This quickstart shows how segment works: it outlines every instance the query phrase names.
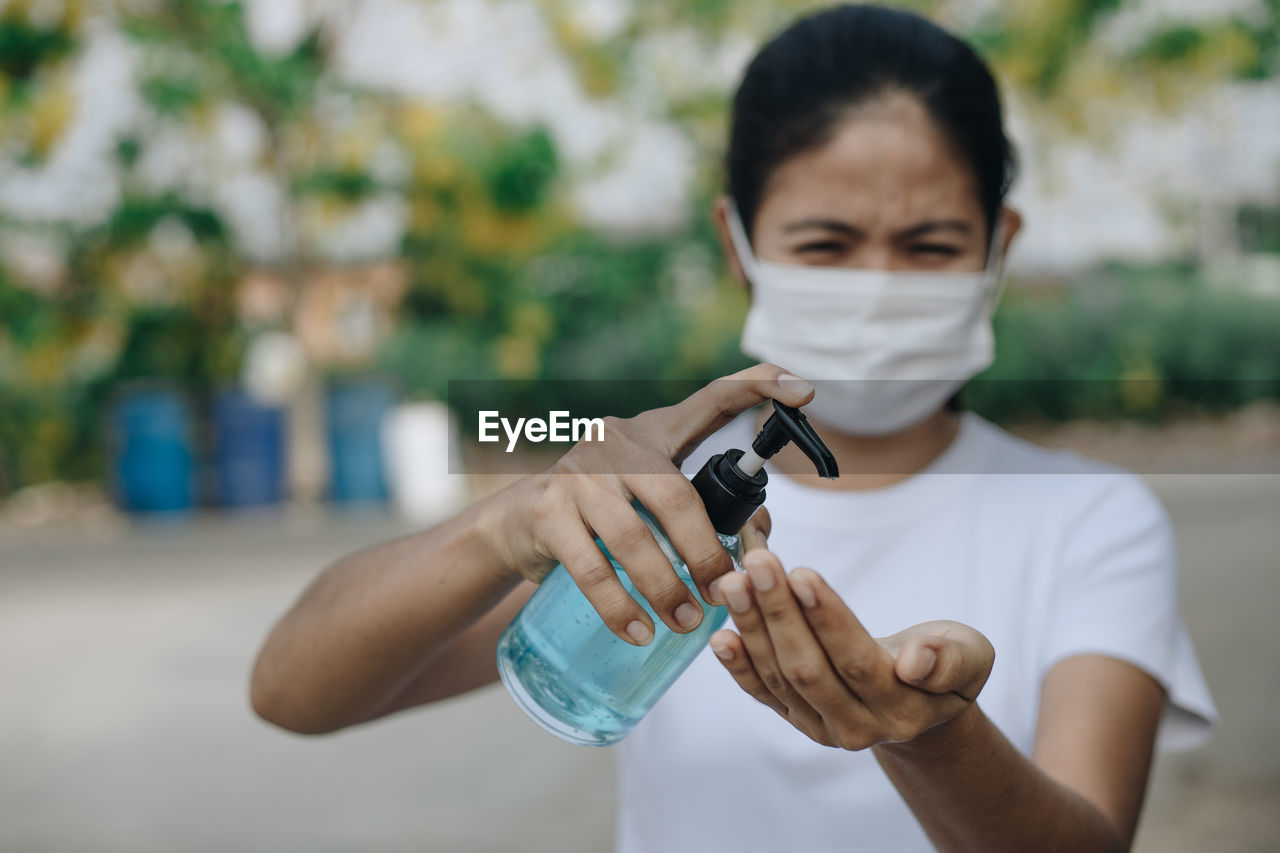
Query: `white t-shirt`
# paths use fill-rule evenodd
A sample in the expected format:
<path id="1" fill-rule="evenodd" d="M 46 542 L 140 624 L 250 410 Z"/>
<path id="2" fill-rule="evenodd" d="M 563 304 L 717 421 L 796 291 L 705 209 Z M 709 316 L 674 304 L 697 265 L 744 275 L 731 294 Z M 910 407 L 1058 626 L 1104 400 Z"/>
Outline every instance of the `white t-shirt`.
<path id="1" fill-rule="evenodd" d="M 1178 608 L 1177 560 L 1172 532 L 1162 506 L 1137 476 L 1066 452 L 1044 450 L 1014 437 L 972 413 L 965 413 L 953 443 L 926 470 L 886 489 L 858 492 L 819 490 L 771 472 L 766 501 L 773 523 L 769 544 L 788 570 L 804 565 L 818 571 L 852 608 L 873 637 L 885 636 L 930 619 L 954 619 L 985 633 L 997 651 L 993 671 L 977 702 L 1018 750 L 1031 754 L 1042 678 L 1055 663 L 1077 653 L 1099 653 L 1131 662 L 1156 678 L 1170 693 L 1158 740 L 1162 748 L 1193 746 L 1207 736 L 1217 716 Z M 854 752 L 818 745 L 741 690 L 707 648 L 627 738 L 617 746 L 620 809 L 616 853 L 669 853 L 673 851 L 928 851 L 932 845 L 870 751 Z M 744 415 L 712 437 L 684 467 L 691 475 L 710 454 L 751 443 L 752 419 Z"/>

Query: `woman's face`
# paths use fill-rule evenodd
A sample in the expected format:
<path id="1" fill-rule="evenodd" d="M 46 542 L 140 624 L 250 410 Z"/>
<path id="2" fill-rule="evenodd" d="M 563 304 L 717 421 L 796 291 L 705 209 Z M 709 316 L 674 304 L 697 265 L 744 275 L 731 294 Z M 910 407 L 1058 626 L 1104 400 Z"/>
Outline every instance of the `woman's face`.
<path id="1" fill-rule="evenodd" d="M 891 94 L 859 106 L 844 120 L 829 143 L 791 158 L 776 169 L 766 185 L 751 234 L 755 255 L 762 260 L 789 264 L 895 270 L 971 271 L 984 269 L 987 257 L 987 229 L 972 168 L 955 152 L 918 100 L 906 94 Z M 1006 217 L 1006 245 L 1018 223 L 1010 211 Z M 720 200 L 716 217 L 725 235 L 724 216 L 727 200 Z"/>

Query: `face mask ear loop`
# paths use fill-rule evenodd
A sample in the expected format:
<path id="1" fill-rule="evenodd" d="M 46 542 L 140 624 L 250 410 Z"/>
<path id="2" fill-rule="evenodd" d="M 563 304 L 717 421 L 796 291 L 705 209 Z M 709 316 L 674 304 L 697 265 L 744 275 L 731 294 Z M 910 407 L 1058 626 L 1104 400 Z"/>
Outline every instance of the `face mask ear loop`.
<path id="1" fill-rule="evenodd" d="M 1003 274 L 1004 260 L 1003 245 L 1006 228 L 1006 218 L 1002 210 L 997 215 L 992 242 L 989 251 L 985 272 L 989 279 L 985 300 L 987 316 L 992 317 L 1005 289 L 1005 280 Z"/>
<path id="2" fill-rule="evenodd" d="M 743 272 L 749 283 L 754 284 L 756 277 L 756 263 L 754 255 L 746 235 L 745 230 L 734 200 L 729 199 L 726 218 L 732 244 Z"/>

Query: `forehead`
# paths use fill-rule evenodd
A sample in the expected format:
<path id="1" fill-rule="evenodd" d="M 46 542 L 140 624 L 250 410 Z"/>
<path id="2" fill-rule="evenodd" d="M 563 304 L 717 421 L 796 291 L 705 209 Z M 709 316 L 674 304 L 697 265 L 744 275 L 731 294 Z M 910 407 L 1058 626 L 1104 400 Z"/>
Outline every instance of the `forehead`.
<path id="1" fill-rule="evenodd" d="M 835 133 L 823 146 L 801 153 L 781 164 L 770 177 L 757 215 L 757 224 L 780 225 L 793 218 L 818 215 L 837 217 L 867 229 L 907 227 L 923 219 L 952 218 L 981 220 L 982 214 L 973 171 L 957 153 L 919 101 L 907 95 L 891 95 L 853 109 L 841 122 Z"/>

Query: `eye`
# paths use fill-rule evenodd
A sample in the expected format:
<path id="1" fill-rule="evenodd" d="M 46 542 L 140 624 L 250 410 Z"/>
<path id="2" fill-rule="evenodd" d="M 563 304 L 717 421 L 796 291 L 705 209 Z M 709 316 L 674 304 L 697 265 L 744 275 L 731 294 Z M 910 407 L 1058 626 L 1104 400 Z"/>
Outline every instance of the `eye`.
<path id="1" fill-rule="evenodd" d="M 841 242 L 832 240 L 807 243 L 798 246 L 794 251 L 799 254 L 814 253 L 828 253 L 843 251 L 844 246 Z"/>
<path id="2" fill-rule="evenodd" d="M 953 257 L 960 254 L 960 249 L 952 245 L 940 243 L 917 243 L 911 245 L 910 250 L 913 254 L 937 257 Z"/>

